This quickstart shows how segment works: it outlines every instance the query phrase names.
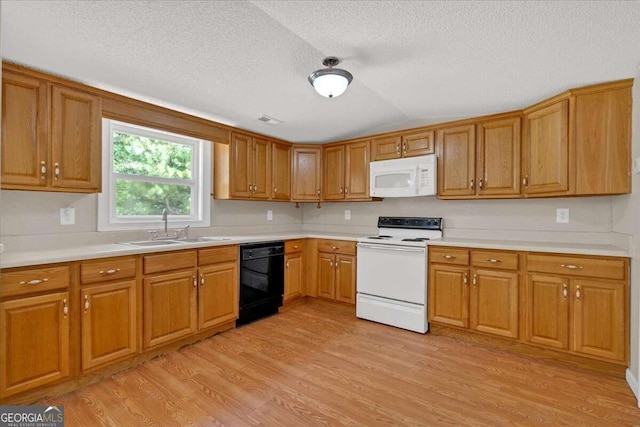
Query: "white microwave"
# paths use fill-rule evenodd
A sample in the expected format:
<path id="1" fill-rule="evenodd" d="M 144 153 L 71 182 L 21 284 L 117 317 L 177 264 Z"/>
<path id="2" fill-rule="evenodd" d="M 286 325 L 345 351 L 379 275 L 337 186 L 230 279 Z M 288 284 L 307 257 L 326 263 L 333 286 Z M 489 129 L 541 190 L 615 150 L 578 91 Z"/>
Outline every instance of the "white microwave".
<path id="1" fill-rule="evenodd" d="M 436 156 L 432 154 L 423 156 L 372 162 L 370 164 L 370 196 L 383 198 L 392 197 L 410 197 L 435 195 L 437 191 L 436 182 L 436 164 L 437 166 Z"/>

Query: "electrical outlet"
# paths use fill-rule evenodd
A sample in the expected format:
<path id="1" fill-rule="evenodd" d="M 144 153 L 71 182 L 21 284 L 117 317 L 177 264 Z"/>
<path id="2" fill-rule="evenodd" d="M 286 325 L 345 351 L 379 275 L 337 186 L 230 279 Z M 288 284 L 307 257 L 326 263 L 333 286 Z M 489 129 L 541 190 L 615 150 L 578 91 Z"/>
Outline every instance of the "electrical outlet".
<path id="1" fill-rule="evenodd" d="M 556 211 L 556 222 L 559 223 L 568 223 L 570 222 L 569 209 L 567 208 L 558 208 Z"/>
<path id="2" fill-rule="evenodd" d="M 267 220 L 269 221 L 273 220 L 273 211 L 271 210 L 267 210 Z"/>
<path id="3" fill-rule="evenodd" d="M 75 208 L 61 208 L 60 211 L 60 225 L 74 225 L 75 223 Z"/>
<path id="4" fill-rule="evenodd" d="M 349 220 L 351 220 L 351 211 L 349 210 L 345 210 L 344 213 L 344 219 L 348 221 Z"/>

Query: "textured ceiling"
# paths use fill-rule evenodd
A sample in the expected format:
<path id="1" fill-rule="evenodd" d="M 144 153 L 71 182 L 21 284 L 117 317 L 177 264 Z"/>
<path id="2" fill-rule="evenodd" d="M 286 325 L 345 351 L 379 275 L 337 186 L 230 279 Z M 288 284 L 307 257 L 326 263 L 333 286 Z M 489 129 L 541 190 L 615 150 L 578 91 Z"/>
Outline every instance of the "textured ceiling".
<path id="1" fill-rule="evenodd" d="M 2 58 L 137 98 L 293 142 L 323 142 L 446 120 L 518 109 L 568 88 L 636 76 L 640 66 L 640 1 L 509 2 L 505 1 L 312 1 L 17 1 L 3 0 L 0 8 Z M 344 59 L 341 65 L 355 76 L 346 94 L 332 100 L 318 96 L 306 80 L 329 54 Z M 263 113 L 285 122 L 274 128 L 257 120 Z"/>

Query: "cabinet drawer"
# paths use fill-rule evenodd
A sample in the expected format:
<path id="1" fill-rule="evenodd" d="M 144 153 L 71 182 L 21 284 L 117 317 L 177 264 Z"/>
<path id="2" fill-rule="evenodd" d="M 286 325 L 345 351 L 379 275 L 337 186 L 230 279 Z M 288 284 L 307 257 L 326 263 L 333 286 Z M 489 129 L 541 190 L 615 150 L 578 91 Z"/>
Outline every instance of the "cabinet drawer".
<path id="1" fill-rule="evenodd" d="M 471 265 L 475 267 L 494 268 L 498 269 L 517 270 L 519 266 L 519 253 L 510 252 L 478 250 L 471 250 Z"/>
<path id="2" fill-rule="evenodd" d="M 469 265 L 469 252 L 467 249 L 463 249 L 443 247 L 431 247 L 429 253 L 429 258 L 430 262 L 436 263 L 458 265 Z"/>
<path id="3" fill-rule="evenodd" d="M 0 277 L 0 297 L 6 297 L 59 289 L 63 289 L 69 287 L 70 281 L 70 271 L 69 266 L 60 266 L 56 267 L 48 267 L 18 270 L 19 271 L 3 271 Z"/>
<path id="4" fill-rule="evenodd" d="M 351 241 L 335 240 L 326 240 L 322 239 L 318 241 L 318 252 L 338 253 L 348 255 L 356 255 L 356 242 Z"/>
<path id="5" fill-rule="evenodd" d="M 144 274 L 148 274 L 190 268 L 195 268 L 197 260 L 197 255 L 196 251 L 187 251 L 185 252 L 172 252 L 150 255 L 145 255 L 143 259 L 143 270 Z"/>
<path id="6" fill-rule="evenodd" d="M 199 265 L 206 265 L 230 261 L 237 261 L 239 256 L 239 247 L 236 245 L 229 246 L 225 246 L 202 249 L 198 251 L 198 261 Z"/>
<path id="7" fill-rule="evenodd" d="M 296 240 L 291 240 L 285 241 L 285 252 L 286 254 L 298 252 L 302 251 L 305 249 L 306 241 L 303 239 L 300 239 Z"/>
<path id="8" fill-rule="evenodd" d="M 136 273 L 136 257 L 128 257 L 126 258 L 112 258 L 93 261 L 82 262 L 80 268 L 81 283 L 85 284 L 108 281 L 135 277 Z"/>
<path id="9" fill-rule="evenodd" d="M 581 257 L 554 255 L 528 254 L 527 267 L 528 271 L 542 272 L 587 277 L 621 280 L 626 280 L 627 263 L 624 258 Z"/>

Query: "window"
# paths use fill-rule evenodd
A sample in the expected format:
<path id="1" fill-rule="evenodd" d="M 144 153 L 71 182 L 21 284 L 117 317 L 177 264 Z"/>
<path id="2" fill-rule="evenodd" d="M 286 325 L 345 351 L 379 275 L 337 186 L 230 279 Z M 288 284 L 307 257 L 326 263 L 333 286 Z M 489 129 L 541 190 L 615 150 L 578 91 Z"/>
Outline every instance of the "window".
<path id="1" fill-rule="evenodd" d="M 158 229 L 162 223 L 162 211 L 166 209 L 171 227 L 196 226 L 210 226 L 211 162 L 211 144 L 206 141 L 107 119 L 103 119 L 103 190 L 98 199 L 98 227 L 99 231 L 149 228 Z"/>

